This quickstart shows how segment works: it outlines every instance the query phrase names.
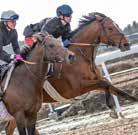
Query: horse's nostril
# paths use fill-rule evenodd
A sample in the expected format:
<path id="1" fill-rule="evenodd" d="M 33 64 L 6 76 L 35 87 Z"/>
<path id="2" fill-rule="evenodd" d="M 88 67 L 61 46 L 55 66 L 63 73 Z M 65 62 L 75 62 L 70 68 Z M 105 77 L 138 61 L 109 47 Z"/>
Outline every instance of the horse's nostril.
<path id="1" fill-rule="evenodd" d="M 75 60 L 75 56 L 74 55 L 70 55 L 68 56 L 69 60 L 73 62 Z"/>

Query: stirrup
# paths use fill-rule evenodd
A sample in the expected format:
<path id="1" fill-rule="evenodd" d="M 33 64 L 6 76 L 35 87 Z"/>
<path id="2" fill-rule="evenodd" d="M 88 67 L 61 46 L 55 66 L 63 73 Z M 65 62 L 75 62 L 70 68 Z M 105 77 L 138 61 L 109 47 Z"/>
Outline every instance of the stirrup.
<path id="1" fill-rule="evenodd" d="M 14 119 L 15 118 L 11 115 L 9 113 L 7 110 L 7 109 L 4 103 L 2 102 L 4 101 L 0 101 L 0 120 L 1 122 L 5 121 L 9 121 Z"/>

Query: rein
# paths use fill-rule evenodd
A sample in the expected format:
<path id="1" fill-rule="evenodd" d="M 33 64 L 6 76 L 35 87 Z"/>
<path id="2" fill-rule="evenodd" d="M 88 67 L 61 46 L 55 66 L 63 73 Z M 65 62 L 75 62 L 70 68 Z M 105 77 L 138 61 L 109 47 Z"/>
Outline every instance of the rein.
<path id="1" fill-rule="evenodd" d="M 26 64 L 33 65 L 38 64 L 36 62 L 32 62 L 22 59 L 21 61 L 25 63 Z"/>
<path id="2" fill-rule="evenodd" d="M 75 42 L 77 43 L 71 43 L 70 45 L 83 46 L 81 47 L 85 46 L 83 47 L 87 46 L 85 47 L 90 46 L 97 46 L 94 44 L 83 43 L 79 43 Z"/>
<path id="3" fill-rule="evenodd" d="M 29 61 L 27 60 L 22 59 L 21 61 L 23 62 L 26 68 L 32 75 L 33 76 L 39 81 L 43 81 L 41 80 L 45 81 L 47 78 L 42 79 L 38 77 L 37 76 L 37 75 L 32 72 L 28 66 L 29 65 L 35 65 L 39 63 Z M 43 45 L 41 46 L 47 48 L 47 46 L 44 46 L 45 41 L 44 40 L 43 38 L 41 45 Z M 40 63 L 38 64 L 44 64 L 49 63 L 49 61 L 45 61 Z"/>
<path id="4" fill-rule="evenodd" d="M 26 68 L 32 75 L 33 76 L 39 81 L 41 82 L 42 80 L 41 78 L 37 77 L 37 75 L 36 75 L 32 72 L 28 66 L 29 65 L 25 63 L 25 66 Z M 48 78 L 47 77 L 43 79 L 43 81 L 44 81 Z"/>

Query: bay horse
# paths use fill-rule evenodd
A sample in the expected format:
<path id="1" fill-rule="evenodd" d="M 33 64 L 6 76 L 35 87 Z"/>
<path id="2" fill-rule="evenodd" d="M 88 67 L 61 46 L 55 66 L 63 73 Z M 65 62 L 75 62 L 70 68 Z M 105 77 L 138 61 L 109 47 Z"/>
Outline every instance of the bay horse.
<path id="1" fill-rule="evenodd" d="M 121 49 L 121 51 L 129 50 L 129 45 L 127 37 L 125 36 L 117 24 L 110 18 L 100 13 L 91 13 L 87 16 L 85 16 L 80 20 L 80 24 L 79 26 L 76 30 L 72 32 L 72 44 L 68 47 L 71 51 L 75 52 L 76 56 L 76 62 L 71 65 L 63 64 L 61 69 L 61 64 L 54 64 L 54 76 L 48 79 L 49 81 L 56 90 L 64 97 L 68 99 L 78 96 L 90 91 L 97 90 L 104 91 L 106 96 L 106 100 L 107 106 L 112 110 L 114 106 L 111 101 L 110 103 L 111 93 L 131 100 L 137 100 L 136 98 L 120 90 L 111 84 L 100 72 L 98 68 L 95 63 L 96 52 L 97 46 L 98 44 L 103 43 L 107 44 L 107 46 L 113 46 L 117 48 Z M 13 121 L 7 125 L 6 131 L 7 135 L 12 135 L 15 127 L 16 127 L 16 123 Z M 57 102 L 53 99 L 43 90 L 43 102 L 48 103 L 50 103 Z M 40 135 L 38 133 L 38 132 L 36 134 Z"/>
<path id="2" fill-rule="evenodd" d="M 47 73 L 48 63 L 51 62 L 53 63 L 58 62 L 71 62 L 71 60 L 74 56 L 74 53 L 70 51 L 62 46 L 62 42 L 47 34 L 41 33 L 35 35 L 35 38 L 39 39 L 38 40 L 30 49 L 25 48 L 22 52 L 22 55 L 25 56 L 28 61 L 32 61 L 35 62 L 34 65 L 30 65 L 22 64 L 18 65 L 13 72 L 9 85 L 4 95 L 3 100 L 6 105 L 9 112 L 15 118 L 17 125 L 18 130 L 20 135 L 34 135 L 35 133 L 35 126 L 37 115 L 37 113 L 40 109 L 43 98 L 42 92 L 43 84 L 45 80 L 45 74 Z M 2 87 L 4 84 L 4 82 L 2 82 Z"/>

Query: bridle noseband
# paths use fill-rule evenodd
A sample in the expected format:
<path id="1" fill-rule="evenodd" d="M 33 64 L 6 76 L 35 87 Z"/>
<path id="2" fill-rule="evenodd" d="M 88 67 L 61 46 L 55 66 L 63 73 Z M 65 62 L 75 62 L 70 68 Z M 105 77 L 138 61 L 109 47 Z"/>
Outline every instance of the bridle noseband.
<path id="1" fill-rule="evenodd" d="M 119 48 L 120 48 L 124 35 L 124 34 L 120 32 L 121 33 L 115 33 L 111 35 L 108 36 L 108 34 L 106 30 L 104 25 L 106 20 L 107 19 L 111 19 L 108 17 L 103 17 L 102 19 L 98 20 L 97 21 L 100 31 L 100 32 L 99 43 L 101 39 L 100 38 L 101 37 L 103 36 L 101 35 L 105 35 L 108 43 L 107 42 L 107 46 L 111 45 L 114 46 L 115 44 L 115 43 L 112 39 L 113 36 L 121 36 L 119 44 L 118 43 Z M 113 23 L 113 22 L 114 21 L 110 22 Z"/>

